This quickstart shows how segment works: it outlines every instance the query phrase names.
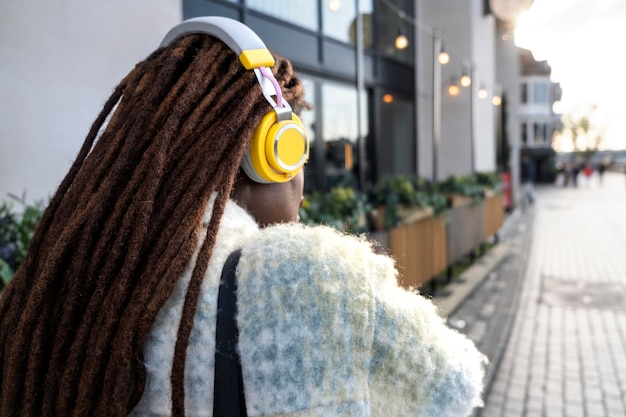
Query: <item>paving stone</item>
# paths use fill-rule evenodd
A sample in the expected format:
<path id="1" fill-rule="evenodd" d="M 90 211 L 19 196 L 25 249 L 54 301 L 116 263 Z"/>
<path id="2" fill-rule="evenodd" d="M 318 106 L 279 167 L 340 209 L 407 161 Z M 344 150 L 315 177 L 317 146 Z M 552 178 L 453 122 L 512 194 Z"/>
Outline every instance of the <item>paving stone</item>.
<path id="1" fill-rule="evenodd" d="M 585 417 L 585 412 L 584 407 L 582 403 L 567 403 L 565 406 L 564 413 L 565 411 L 565 416 L 570 417 Z"/>
<path id="2" fill-rule="evenodd" d="M 587 416 L 592 417 L 599 417 L 606 416 L 606 411 L 602 403 L 601 402 L 593 401 L 585 401 L 585 405 Z"/>

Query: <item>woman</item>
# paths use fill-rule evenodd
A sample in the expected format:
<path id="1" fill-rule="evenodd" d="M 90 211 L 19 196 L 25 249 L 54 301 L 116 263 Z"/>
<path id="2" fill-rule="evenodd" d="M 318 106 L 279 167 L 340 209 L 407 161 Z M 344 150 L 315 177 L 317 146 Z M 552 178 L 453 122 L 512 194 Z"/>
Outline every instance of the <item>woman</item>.
<path id="1" fill-rule="evenodd" d="M 399 287 L 392 259 L 375 254 L 366 240 L 342 235 L 327 227 L 306 227 L 297 223 L 303 188 L 302 168 L 309 146 L 295 113 L 305 108 L 302 85 L 287 61 L 256 47 L 258 37 L 238 22 L 222 18 L 200 18 L 173 28 L 161 47 L 136 66 L 116 88 L 89 133 L 71 169 L 52 198 L 34 236 L 27 257 L 0 299 L 1 368 L 0 407 L 1 416 L 211 416 L 213 404 L 217 295 L 224 262 L 233 251 L 242 248 L 237 270 L 238 344 L 248 416 L 463 416 L 480 403 L 484 358 L 468 339 L 447 327 L 430 301 Z M 267 117 L 274 120 L 268 136 L 275 139 L 270 172 L 257 171 L 257 136 Z M 273 128 L 287 123 L 287 133 Z M 270 74 L 266 68 L 276 58 Z"/>

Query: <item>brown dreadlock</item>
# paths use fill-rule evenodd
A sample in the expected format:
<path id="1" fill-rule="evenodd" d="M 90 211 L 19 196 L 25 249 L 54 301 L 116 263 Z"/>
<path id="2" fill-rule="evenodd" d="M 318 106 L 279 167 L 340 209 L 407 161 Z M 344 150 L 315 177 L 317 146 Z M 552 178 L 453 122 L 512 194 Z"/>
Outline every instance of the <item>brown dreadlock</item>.
<path id="1" fill-rule="evenodd" d="M 155 318 L 189 262 L 202 229 L 202 218 L 211 194 L 216 194 L 215 204 L 186 295 L 171 375 L 173 415 L 184 415 L 184 373 L 185 355 L 201 281 L 213 249 L 219 224 L 245 149 L 263 115 L 270 109 L 252 72 L 244 69 L 233 52 L 220 41 L 206 35 L 188 35 L 157 51 L 138 64 L 116 88 L 92 127 L 76 159 L 46 209 L 24 261 L 0 300 L 0 416 L 126 416 L 141 398 L 145 382 L 145 370 L 142 365 L 142 348 Z M 305 106 L 301 84 L 288 61 L 278 58 L 273 70 L 286 98 L 297 113 Z"/>

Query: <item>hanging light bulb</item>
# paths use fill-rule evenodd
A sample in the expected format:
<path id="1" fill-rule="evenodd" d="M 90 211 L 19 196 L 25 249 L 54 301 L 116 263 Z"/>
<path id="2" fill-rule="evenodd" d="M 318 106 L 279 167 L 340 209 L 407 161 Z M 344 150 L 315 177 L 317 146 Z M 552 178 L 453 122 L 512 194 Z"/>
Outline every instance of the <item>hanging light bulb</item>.
<path id="1" fill-rule="evenodd" d="M 330 11 L 335 12 L 339 11 L 339 10 L 341 7 L 341 0 L 329 0 L 328 3 L 328 7 Z"/>
<path id="2" fill-rule="evenodd" d="M 488 95 L 488 93 L 485 87 L 484 86 L 480 86 L 480 87 L 477 94 L 480 99 L 486 99 Z"/>
<path id="3" fill-rule="evenodd" d="M 383 95 L 383 102 L 388 103 L 389 103 L 393 102 L 394 98 L 392 94 L 391 94 L 388 93 Z"/>
<path id="4" fill-rule="evenodd" d="M 448 91 L 449 95 L 454 96 L 458 96 L 460 93 L 460 89 L 454 78 L 453 78 L 450 83 L 448 87 Z"/>
<path id="5" fill-rule="evenodd" d="M 492 104 L 495 106 L 500 106 L 502 102 L 502 101 L 501 97 L 497 95 L 494 95 L 492 98 Z"/>
<path id="6" fill-rule="evenodd" d="M 442 42 L 441 47 L 441 49 L 438 55 L 438 60 L 440 64 L 444 65 L 450 62 L 450 57 L 448 53 L 447 53 L 443 44 Z"/>
<path id="7" fill-rule="evenodd" d="M 471 77 L 468 73 L 466 68 L 465 65 L 463 65 L 462 74 L 460 78 L 460 82 L 461 86 L 465 87 L 469 87 L 471 85 L 472 81 Z"/>
<path id="8" fill-rule="evenodd" d="M 408 46 L 409 42 L 409 41 L 405 34 L 400 30 L 399 30 L 397 36 L 395 40 L 395 45 L 396 49 L 400 50 L 404 49 Z"/>

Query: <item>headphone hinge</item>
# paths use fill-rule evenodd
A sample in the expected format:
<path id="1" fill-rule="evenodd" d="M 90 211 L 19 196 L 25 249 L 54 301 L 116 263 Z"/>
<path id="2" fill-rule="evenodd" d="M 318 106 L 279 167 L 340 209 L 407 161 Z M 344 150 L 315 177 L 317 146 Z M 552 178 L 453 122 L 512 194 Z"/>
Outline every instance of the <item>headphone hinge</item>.
<path id="1" fill-rule="evenodd" d="M 276 113 L 277 119 L 278 122 L 283 121 L 291 121 L 292 119 L 292 112 L 291 108 L 287 105 L 287 107 L 279 108 L 277 107 L 274 109 Z"/>

